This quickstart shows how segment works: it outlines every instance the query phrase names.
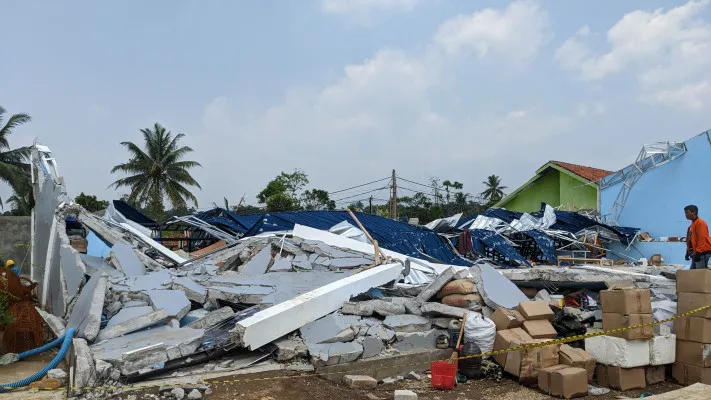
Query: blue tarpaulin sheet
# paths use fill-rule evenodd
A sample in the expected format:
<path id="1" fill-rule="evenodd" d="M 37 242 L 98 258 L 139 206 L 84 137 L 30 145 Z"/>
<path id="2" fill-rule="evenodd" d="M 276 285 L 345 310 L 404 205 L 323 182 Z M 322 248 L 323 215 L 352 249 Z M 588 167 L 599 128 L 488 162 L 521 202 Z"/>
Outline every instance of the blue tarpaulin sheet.
<path id="1" fill-rule="evenodd" d="M 462 266 L 468 266 L 472 263 L 457 255 L 444 239 L 429 229 L 391 220 L 383 217 L 361 213 L 356 213 L 359 220 L 370 234 L 383 248 L 410 256 L 420 258 L 424 254 L 443 263 Z M 348 213 L 343 211 L 302 211 L 298 212 L 290 212 L 270 213 L 262 215 L 259 221 L 246 232 L 244 236 L 252 236 L 267 232 L 292 230 L 295 224 L 303 225 L 317 229 L 327 230 L 339 223 L 346 221 L 353 225 L 357 226 Z"/>
<path id="2" fill-rule="evenodd" d="M 472 236 L 474 250 L 481 255 L 485 254 L 485 245 L 490 248 L 496 251 L 511 261 L 514 261 L 522 265 L 530 266 L 527 260 L 512 246 L 500 235 L 493 231 L 478 229 L 472 229 L 470 232 Z"/>

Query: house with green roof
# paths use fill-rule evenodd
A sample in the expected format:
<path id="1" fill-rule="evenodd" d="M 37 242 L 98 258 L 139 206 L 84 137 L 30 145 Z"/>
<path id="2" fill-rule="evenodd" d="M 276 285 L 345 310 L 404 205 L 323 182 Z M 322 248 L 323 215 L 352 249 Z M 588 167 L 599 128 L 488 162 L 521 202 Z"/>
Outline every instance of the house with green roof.
<path id="1" fill-rule="evenodd" d="M 598 185 L 601 179 L 611 174 L 610 171 L 579 165 L 555 161 L 550 161 L 536 171 L 535 176 L 494 205 L 495 208 L 504 208 L 508 210 L 522 212 L 534 212 L 539 210 L 542 202 L 559 209 L 569 211 L 576 211 L 589 209 L 598 210 L 598 196 L 599 192 Z"/>

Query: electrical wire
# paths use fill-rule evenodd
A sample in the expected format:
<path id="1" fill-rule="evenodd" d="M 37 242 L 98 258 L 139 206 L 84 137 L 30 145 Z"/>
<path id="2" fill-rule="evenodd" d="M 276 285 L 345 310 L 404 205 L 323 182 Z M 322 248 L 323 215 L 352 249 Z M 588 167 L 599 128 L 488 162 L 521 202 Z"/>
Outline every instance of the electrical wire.
<path id="1" fill-rule="evenodd" d="M 355 186 L 348 188 L 335 191 L 328 191 L 329 195 L 345 192 L 353 189 L 362 187 L 370 185 L 376 183 L 391 179 L 391 177 L 387 177 L 385 178 L 370 182 Z"/>
<path id="2" fill-rule="evenodd" d="M 357 197 L 362 196 L 362 195 L 378 191 L 387 187 L 387 186 L 383 187 L 374 189 L 364 192 L 346 197 L 340 199 L 334 200 L 332 201 L 339 202 L 345 200 L 351 199 Z"/>
<path id="3" fill-rule="evenodd" d="M 399 179 L 409 183 L 414 184 L 425 187 L 437 190 L 445 190 L 445 188 L 443 187 L 437 187 L 420 183 L 403 178 L 399 176 L 397 176 L 397 179 Z"/>

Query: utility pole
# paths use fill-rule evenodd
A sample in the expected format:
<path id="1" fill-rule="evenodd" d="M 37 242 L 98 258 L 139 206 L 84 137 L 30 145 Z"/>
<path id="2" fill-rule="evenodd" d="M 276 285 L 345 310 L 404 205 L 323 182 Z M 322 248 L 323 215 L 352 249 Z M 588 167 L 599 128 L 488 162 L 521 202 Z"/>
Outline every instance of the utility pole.
<path id="1" fill-rule="evenodd" d="M 369 199 L 369 214 L 373 215 L 373 196 L 371 195 Z"/>
<path id="2" fill-rule="evenodd" d="M 392 174 L 392 193 L 391 200 L 392 214 L 392 218 L 396 220 L 398 219 L 397 206 L 397 190 L 396 173 L 395 169 L 393 169 Z"/>

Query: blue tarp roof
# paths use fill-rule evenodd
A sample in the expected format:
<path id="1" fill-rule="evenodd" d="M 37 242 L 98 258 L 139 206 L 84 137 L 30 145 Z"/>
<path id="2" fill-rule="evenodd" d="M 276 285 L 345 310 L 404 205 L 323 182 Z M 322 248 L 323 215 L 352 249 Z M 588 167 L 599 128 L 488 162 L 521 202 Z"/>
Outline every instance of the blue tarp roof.
<path id="1" fill-rule="evenodd" d="M 429 229 L 404 223 L 373 215 L 361 213 L 356 213 L 359 220 L 370 234 L 383 248 L 410 256 L 421 258 L 423 253 L 430 257 L 447 264 L 467 266 L 472 264 L 457 255 L 444 239 Z M 298 212 L 285 212 L 264 214 L 244 235 L 251 236 L 266 232 L 293 230 L 295 223 L 317 229 L 327 230 L 339 223 L 346 221 L 353 225 L 357 226 L 346 211 L 302 211 Z"/>

